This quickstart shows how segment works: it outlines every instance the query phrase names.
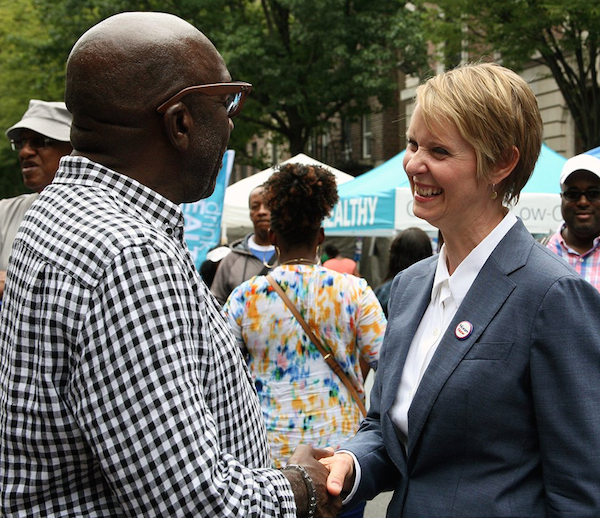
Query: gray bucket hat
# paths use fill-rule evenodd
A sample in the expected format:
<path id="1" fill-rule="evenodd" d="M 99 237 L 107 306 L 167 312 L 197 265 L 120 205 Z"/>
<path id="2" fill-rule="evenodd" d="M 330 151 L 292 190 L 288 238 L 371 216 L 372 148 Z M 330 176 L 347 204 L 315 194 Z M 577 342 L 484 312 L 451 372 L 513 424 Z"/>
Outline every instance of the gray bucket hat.
<path id="1" fill-rule="evenodd" d="M 32 99 L 27 110 L 20 121 L 6 130 L 5 134 L 10 138 L 15 139 L 21 130 L 28 129 L 52 139 L 64 142 L 70 142 L 70 132 L 72 117 L 64 102 L 50 102 Z"/>

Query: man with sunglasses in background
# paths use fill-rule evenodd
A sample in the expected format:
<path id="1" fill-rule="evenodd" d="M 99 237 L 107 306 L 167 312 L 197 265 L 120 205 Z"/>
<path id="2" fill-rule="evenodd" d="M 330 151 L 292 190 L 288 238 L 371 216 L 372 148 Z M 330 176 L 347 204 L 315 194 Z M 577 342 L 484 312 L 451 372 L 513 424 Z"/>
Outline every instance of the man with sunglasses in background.
<path id="1" fill-rule="evenodd" d="M 600 160 L 590 155 L 580 154 L 568 160 L 563 167 L 560 178 L 561 194 L 561 211 L 564 222 L 558 232 L 550 237 L 546 246 L 556 254 L 564 259 L 585 279 L 600 291 Z"/>
<path id="2" fill-rule="evenodd" d="M 252 85 L 233 81 L 219 52 L 199 30 L 176 16 L 155 12 L 128 12 L 112 16 L 90 29 L 76 42 L 67 60 L 65 101 L 73 117 L 71 136 L 73 154 L 63 159 L 55 178 L 26 214 L 15 242 L 0 320 L 0 516 L 9 517 L 231 517 L 334 518 L 341 507 L 341 499 L 328 496 L 325 484 L 328 471 L 315 459 L 332 453 L 302 446 L 290 457 L 291 465 L 281 470 L 272 469 L 264 419 L 251 377 L 219 305 L 200 278 L 184 240 L 184 218 L 179 204 L 208 197 L 213 191 L 236 115 Z"/>
<path id="3" fill-rule="evenodd" d="M 71 115 L 63 102 L 49 102 L 31 99 L 27 110 L 20 121 L 6 130 L 6 134 L 10 140 L 12 149 L 18 153 L 24 185 L 35 192 L 0 200 L 0 302 L 2 297 L 10 253 L 16 233 L 26 211 L 44 188 L 51 183 L 58 168 L 60 158 L 71 153 L 70 137 Z"/>

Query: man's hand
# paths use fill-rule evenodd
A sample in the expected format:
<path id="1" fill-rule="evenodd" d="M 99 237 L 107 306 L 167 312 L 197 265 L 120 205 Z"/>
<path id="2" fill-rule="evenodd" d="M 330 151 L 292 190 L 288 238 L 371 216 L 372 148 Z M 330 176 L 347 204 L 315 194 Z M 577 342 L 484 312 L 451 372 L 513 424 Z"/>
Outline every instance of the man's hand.
<path id="1" fill-rule="evenodd" d="M 341 508 L 341 498 L 337 495 L 330 495 L 327 490 L 327 479 L 329 471 L 319 460 L 334 455 L 331 450 L 315 449 L 307 445 L 299 445 L 288 461 L 287 465 L 298 465 L 303 467 L 311 478 L 316 490 L 317 502 L 315 518 L 332 518 L 336 517 Z M 308 492 L 300 471 L 284 468 L 282 472 L 290 481 L 296 499 L 297 513 L 298 518 L 306 517 L 309 509 Z"/>
<path id="2" fill-rule="evenodd" d="M 346 495 L 352 490 L 355 481 L 354 466 L 354 460 L 352 456 L 346 453 L 339 453 L 334 455 L 321 458 L 320 463 L 327 467 L 329 471 L 329 475 L 327 479 L 327 489 L 330 494 L 336 496 L 341 494 Z"/>

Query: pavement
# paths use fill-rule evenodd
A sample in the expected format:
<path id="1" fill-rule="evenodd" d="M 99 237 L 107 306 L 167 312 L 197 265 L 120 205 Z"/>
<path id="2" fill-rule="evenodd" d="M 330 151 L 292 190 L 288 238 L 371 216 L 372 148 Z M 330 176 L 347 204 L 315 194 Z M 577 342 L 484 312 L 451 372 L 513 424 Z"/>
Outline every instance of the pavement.
<path id="1" fill-rule="evenodd" d="M 382 493 L 372 500 L 368 502 L 365 508 L 364 518 L 385 518 L 387 507 L 392 496 L 392 492 Z M 367 404 L 367 409 L 368 407 L 370 392 L 372 387 L 375 373 L 371 370 L 365 381 L 365 388 Z"/>
<path id="2" fill-rule="evenodd" d="M 371 501 L 367 502 L 365 509 L 364 518 L 385 518 L 386 514 L 387 507 L 392 496 L 392 492 L 386 492 L 381 494 Z"/>

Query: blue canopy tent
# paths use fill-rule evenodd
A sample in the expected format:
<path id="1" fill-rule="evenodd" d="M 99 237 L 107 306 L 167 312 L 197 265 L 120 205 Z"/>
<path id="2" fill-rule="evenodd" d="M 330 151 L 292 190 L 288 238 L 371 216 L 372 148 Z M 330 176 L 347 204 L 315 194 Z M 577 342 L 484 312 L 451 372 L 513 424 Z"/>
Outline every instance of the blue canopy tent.
<path id="1" fill-rule="evenodd" d="M 589 154 L 595 157 L 600 159 L 600 146 L 595 148 L 594 148 L 585 152 L 587 154 Z"/>
<path id="2" fill-rule="evenodd" d="M 414 216 L 412 212 L 412 198 L 407 177 L 402 166 L 404 151 L 370 171 L 339 187 L 340 200 L 334 209 L 331 217 L 324 222 L 326 234 L 333 236 L 391 236 L 405 228 L 416 226 L 428 231 L 437 230 L 426 222 Z M 529 230 L 536 235 L 556 230 L 562 219 L 560 211 L 559 182 L 560 173 L 566 159 L 543 144 L 541 153 L 531 178 L 521 193 L 520 202 L 510 210 L 522 219 Z"/>
<path id="3" fill-rule="evenodd" d="M 327 235 L 386 236 L 394 234 L 396 186 L 408 188 L 409 183 L 402 164 L 405 151 L 402 152 L 368 172 L 357 177 L 351 181 L 339 186 L 338 191 L 340 200 L 333 210 L 331 217 L 323 222 Z"/>

